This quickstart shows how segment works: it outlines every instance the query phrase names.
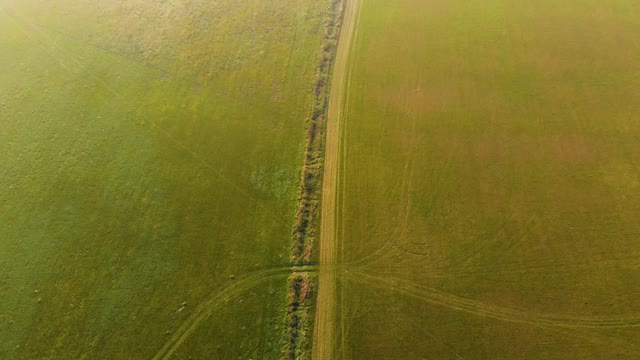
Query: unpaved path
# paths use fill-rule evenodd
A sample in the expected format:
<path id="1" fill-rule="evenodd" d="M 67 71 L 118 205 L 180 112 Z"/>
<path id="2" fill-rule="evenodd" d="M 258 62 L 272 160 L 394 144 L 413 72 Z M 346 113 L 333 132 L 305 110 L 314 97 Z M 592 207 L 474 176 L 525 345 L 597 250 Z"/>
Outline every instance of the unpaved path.
<path id="1" fill-rule="evenodd" d="M 345 8 L 332 76 L 327 118 L 324 168 L 322 188 L 319 258 L 320 269 L 317 302 L 313 340 L 313 359 L 321 360 L 334 358 L 335 342 L 335 332 L 336 264 L 337 245 L 336 226 L 336 206 L 338 175 L 337 171 L 338 167 L 341 119 L 347 83 L 349 53 L 353 37 L 357 15 L 361 0 L 345 0 L 344 4 Z"/>

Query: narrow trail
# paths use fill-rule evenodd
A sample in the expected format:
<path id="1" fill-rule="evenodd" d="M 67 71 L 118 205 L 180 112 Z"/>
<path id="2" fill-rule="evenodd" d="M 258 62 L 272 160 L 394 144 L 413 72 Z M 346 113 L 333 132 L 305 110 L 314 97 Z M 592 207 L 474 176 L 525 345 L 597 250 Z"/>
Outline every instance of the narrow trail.
<path id="1" fill-rule="evenodd" d="M 185 320 L 182 324 L 164 344 L 160 350 L 153 357 L 154 360 L 165 359 L 170 359 L 174 353 L 192 334 L 199 326 L 201 322 L 211 317 L 216 309 L 224 305 L 244 292 L 254 287 L 262 282 L 275 278 L 285 278 L 289 276 L 293 273 L 314 272 L 318 269 L 314 266 L 291 266 L 285 267 L 268 269 L 257 271 L 241 276 L 234 280 L 230 281 L 228 286 L 217 289 L 211 294 L 207 300 L 198 305 L 190 317 Z"/>
<path id="2" fill-rule="evenodd" d="M 336 293 L 336 271 L 335 267 L 337 254 L 336 217 L 339 151 L 341 119 L 347 83 L 349 52 L 353 38 L 360 0 L 345 0 L 343 18 L 332 76 L 327 117 L 324 168 L 322 184 L 321 214 L 319 256 L 319 279 L 312 355 L 314 359 L 332 359 L 335 346 L 335 336 L 334 331 L 336 315 L 335 303 Z"/>

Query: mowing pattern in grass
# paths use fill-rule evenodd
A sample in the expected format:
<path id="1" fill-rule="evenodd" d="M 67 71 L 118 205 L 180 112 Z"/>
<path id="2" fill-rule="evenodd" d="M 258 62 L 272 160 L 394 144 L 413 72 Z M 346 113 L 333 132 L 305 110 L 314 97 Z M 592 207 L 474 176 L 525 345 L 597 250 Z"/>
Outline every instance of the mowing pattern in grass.
<path id="1" fill-rule="evenodd" d="M 0 155 L 0 359 L 150 358 L 167 354 L 180 358 L 280 358 L 285 341 L 290 261 L 291 217 L 295 212 L 301 160 L 305 147 L 305 120 L 314 97 L 314 83 L 328 1 L 143 1 L 75 1 L 1 0 L 0 9 Z"/>
<path id="2" fill-rule="evenodd" d="M 343 132 L 343 167 L 339 212 L 342 260 L 339 275 L 340 307 L 336 358 L 434 359 L 636 359 L 640 357 L 640 250 L 640 76 L 640 2 L 629 0 L 516 1 L 512 0 L 462 1 L 367 0 L 363 2 Z"/>

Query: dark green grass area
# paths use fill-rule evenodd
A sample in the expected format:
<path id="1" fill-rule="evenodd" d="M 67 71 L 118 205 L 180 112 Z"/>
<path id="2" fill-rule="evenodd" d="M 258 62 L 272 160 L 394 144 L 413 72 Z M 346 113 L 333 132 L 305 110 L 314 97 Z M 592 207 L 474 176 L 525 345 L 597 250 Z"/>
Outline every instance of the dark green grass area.
<path id="1" fill-rule="evenodd" d="M 476 1 L 397 1 L 365 1 L 356 41 L 343 144 L 344 167 L 342 185 L 342 264 L 352 273 L 374 274 L 391 282 L 390 288 L 379 289 L 379 282 L 345 281 L 341 300 L 342 316 L 337 328 L 339 354 L 352 358 L 523 359 L 634 359 L 640 356 L 638 320 L 640 316 L 640 222 L 640 63 L 640 6 L 632 0 L 537 2 L 526 3 L 508 0 Z M 615 329 L 550 326 L 540 322 L 545 316 L 588 319 L 619 318 L 626 328 Z M 436 303 L 425 288 L 456 296 Z M 497 321 L 490 313 L 515 309 L 518 315 Z M 473 309 L 455 308 L 458 297 L 475 301 Z M 418 298 L 402 290 L 407 283 L 424 293 Z"/>
<path id="2" fill-rule="evenodd" d="M 313 79 L 327 4 L 301 0 L 296 6 L 260 1 L 240 5 L 233 1 L 216 2 L 218 7 L 194 0 L 180 4 L 137 2 L 115 5 L 111 2 L 80 2 L 0 1 L 0 298 L 0 359 L 151 358 L 201 305 L 218 296 L 217 290 L 232 288 L 236 277 L 269 269 L 285 268 L 289 264 L 291 232 L 304 143 L 304 122 L 311 108 Z M 287 277 L 264 278 L 224 301 L 229 307 L 212 304 L 213 314 L 201 322 L 206 339 L 184 341 L 177 354 L 204 354 L 213 348 L 224 358 L 278 358 L 284 346 Z M 205 38 L 216 44 L 202 53 Z M 156 17 L 159 11 L 171 16 Z"/>

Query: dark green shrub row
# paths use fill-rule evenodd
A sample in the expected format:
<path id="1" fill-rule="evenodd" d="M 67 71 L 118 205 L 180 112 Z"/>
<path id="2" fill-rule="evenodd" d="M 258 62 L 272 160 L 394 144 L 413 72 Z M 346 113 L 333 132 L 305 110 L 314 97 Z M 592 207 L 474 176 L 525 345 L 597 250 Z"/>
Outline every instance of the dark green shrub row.
<path id="1" fill-rule="evenodd" d="M 323 168 L 325 124 L 328 102 L 331 73 L 337 47 L 337 38 L 343 13 L 343 0 L 332 0 L 328 10 L 328 15 L 324 27 L 324 34 L 319 55 L 319 63 L 313 88 L 313 107 L 306 124 L 306 143 L 297 203 L 298 203 L 292 237 L 291 265 L 311 265 L 313 248 L 318 230 Z M 312 308 L 314 282 L 308 273 L 294 273 L 289 279 L 289 289 L 286 321 L 287 337 L 283 358 L 290 360 L 311 359 L 311 336 L 313 323 Z"/>

